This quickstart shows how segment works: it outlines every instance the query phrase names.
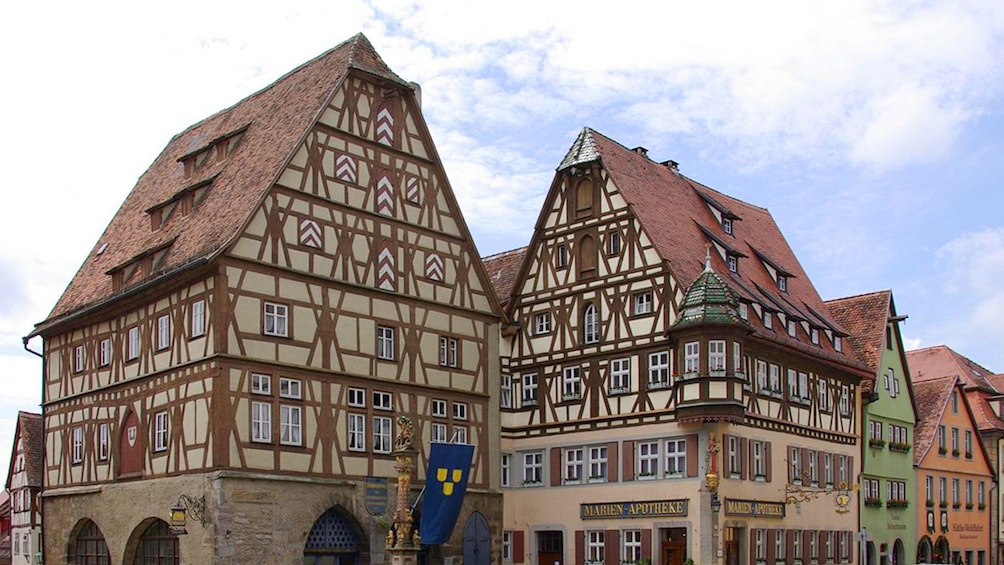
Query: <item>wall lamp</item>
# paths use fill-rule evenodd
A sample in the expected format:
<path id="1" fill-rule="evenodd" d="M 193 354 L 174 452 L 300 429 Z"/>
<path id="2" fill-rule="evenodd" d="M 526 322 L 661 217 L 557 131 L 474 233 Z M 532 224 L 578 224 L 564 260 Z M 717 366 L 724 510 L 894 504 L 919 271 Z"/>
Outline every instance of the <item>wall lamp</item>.
<path id="1" fill-rule="evenodd" d="M 188 533 L 185 528 L 188 514 L 190 513 L 194 519 L 199 521 L 202 526 L 205 526 L 205 497 L 203 496 L 196 498 L 183 494 L 180 495 L 176 504 L 170 508 L 170 519 L 172 532 L 178 535 Z"/>

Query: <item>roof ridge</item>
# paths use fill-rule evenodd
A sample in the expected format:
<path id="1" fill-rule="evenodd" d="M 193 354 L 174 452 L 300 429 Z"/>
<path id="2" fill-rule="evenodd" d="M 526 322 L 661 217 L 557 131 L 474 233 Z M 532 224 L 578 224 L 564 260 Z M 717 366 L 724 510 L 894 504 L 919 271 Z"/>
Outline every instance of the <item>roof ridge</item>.
<path id="1" fill-rule="evenodd" d="M 521 252 L 525 252 L 528 248 L 528 246 L 523 246 L 521 247 L 499 252 L 489 255 L 482 257 L 482 261 L 485 261 L 509 255 L 512 255 Z"/>
<path id="2" fill-rule="evenodd" d="M 884 289 L 880 290 L 860 293 L 858 294 L 835 298 L 824 300 L 823 302 L 828 304 L 829 303 L 856 299 L 860 299 L 865 297 L 869 297 L 882 294 L 891 294 L 891 289 Z"/>

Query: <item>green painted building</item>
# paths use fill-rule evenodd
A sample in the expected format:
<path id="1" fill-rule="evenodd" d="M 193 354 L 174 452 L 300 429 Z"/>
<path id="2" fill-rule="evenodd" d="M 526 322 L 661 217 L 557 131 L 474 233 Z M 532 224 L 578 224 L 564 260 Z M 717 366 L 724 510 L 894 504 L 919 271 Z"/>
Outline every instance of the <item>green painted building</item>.
<path id="1" fill-rule="evenodd" d="M 916 477 L 912 452 L 916 419 L 916 407 L 899 325 L 907 317 L 897 315 L 891 291 L 887 290 L 828 301 L 827 305 L 834 318 L 848 333 L 847 341 L 856 356 L 874 372 L 874 382 L 862 382 L 862 471 L 859 495 L 861 527 L 867 530 L 866 556 L 865 565 L 901 565 L 915 563 L 915 542 L 917 538 Z"/>

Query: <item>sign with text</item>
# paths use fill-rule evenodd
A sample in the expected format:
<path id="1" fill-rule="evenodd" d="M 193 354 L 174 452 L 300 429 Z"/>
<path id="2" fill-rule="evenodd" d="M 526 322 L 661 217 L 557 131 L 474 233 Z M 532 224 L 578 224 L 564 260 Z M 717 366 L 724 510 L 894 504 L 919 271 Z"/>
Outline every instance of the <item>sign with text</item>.
<path id="1" fill-rule="evenodd" d="M 785 514 L 785 504 L 780 502 L 735 499 L 725 498 L 725 514 L 729 516 L 757 517 L 766 518 L 784 518 Z"/>
<path id="2" fill-rule="evenodd" d="M 688 499 L 678 499 L 676 500 L 639 501 L 596 503 L 584 503 L 580 505 L 580 516 L 583 520 L 592 519 L 650 517 L 687 516 Z"/>
<path id="3" fill-rule="evenodd" d="M 386 510 L 388 505 L 388 479 L 384 477 L 366 477 L 364 481 L 365 495 L 365 505 L 370 514 L 375 515 L 383 514 Z"/>

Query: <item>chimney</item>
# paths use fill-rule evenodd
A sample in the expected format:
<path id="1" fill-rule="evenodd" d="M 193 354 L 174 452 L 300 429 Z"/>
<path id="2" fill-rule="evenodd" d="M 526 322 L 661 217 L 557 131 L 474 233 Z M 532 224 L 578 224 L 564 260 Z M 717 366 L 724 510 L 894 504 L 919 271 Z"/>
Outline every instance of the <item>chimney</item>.
<path id="1" fill-rule="evenodd" d="M 669 160 L 659 163 L 674 172 L 678 172 L 679 168 L 679 163 L 673 160 Z"/>
<path id="2" fill-rule="evenodd" d="M 645 147 L 639 146 L 634 148 L 633 147 L 632 151 L 642 156 L 647 158 L 648 156 L 648 151 Z"/>

